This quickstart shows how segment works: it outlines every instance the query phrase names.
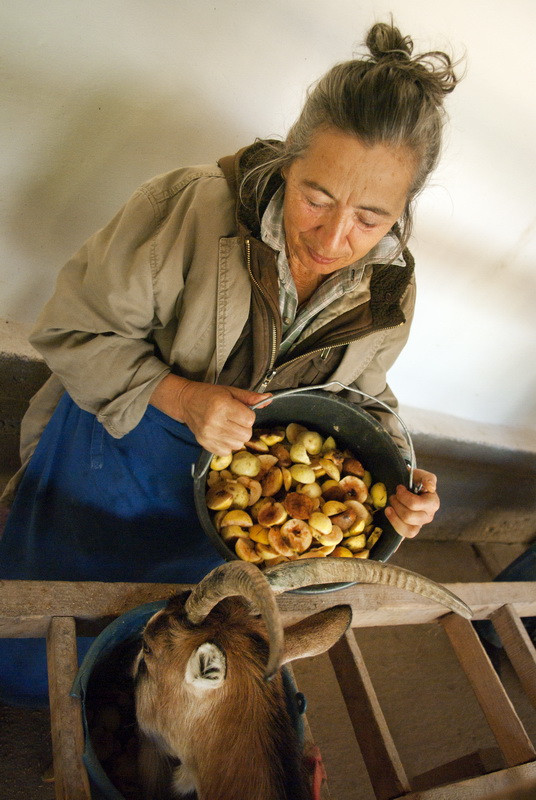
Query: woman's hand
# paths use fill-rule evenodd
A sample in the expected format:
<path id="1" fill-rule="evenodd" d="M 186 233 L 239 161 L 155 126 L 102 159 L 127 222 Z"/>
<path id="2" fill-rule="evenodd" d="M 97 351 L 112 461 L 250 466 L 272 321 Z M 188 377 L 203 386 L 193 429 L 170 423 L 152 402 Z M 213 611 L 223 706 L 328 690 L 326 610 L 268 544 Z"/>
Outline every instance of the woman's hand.
<path id="1" fill-rule="evenodd" d="M 185 423 L 194 434 L 199 444 L 211 453 L 223 455 L 240 448 L 251 438 L 256 413 L 248 407 L 271 397 L 270 393 L 262 394 L 229 386 L 214 385 L 189 380 L 169 373 L 156 387 L 149 402 L 173 418 Z"/>
<path id="2" fill-rule="evenodd" d="M 413 538 L 418 534 L 422 526 L 432 521 L 440 505 L 439 498 L 436 491 L 437 477 L 432 473 L 416 468 L 413 473 L 413 482 L 415 486 L 422 482 L 422 490 L 420 494 L 416 494 L 400 484 L 394 493 L 389 499 L 389 503 L 385 510 L 385 514 L 395 530 L 401 535 L 408 538 Z"/>

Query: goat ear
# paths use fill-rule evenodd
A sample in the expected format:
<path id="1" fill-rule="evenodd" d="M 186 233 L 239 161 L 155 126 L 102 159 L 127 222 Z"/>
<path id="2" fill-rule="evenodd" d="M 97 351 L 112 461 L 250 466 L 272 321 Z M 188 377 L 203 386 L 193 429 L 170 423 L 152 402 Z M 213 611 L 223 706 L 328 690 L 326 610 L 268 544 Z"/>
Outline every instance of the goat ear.
<path id="1" fill-rule="evenodd" d="M 212 642 L 205 642 L 198 647 L 192 654 L 187 663 L 185 675 L 186 684 L 187 683 L 203 690 L 213 689 L 221 686 L 225 680 L 226 674 L 226 658 L 224 653 L 217 645 Z"/>
<path id="2" fill-rule="evenodd" d="M 326 651 L 339 640 L 351 623 L 352 613 L 350 606 L 344 605 L 330 608 L 308 617 L 285 629 L 285 648 L 282 663 L 286 663 L 302 658 L 317 655 Z"/>

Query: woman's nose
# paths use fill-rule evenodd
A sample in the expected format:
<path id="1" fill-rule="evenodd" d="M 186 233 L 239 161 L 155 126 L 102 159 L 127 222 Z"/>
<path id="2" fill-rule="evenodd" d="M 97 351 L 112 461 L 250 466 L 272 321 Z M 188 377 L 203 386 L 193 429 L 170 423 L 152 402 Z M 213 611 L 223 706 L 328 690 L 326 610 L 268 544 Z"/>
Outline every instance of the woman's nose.
<path id="1" fill-rule="evenodd" d="M 346 216 L 341 214 L 337 215 L 334 214 L 324 220 L 317 230 L 318 240 L 324 249 L 323 255 L 328 257 L 333 254 L 337 254 L 343 244 L 344 245 L 353 223 Z"/>

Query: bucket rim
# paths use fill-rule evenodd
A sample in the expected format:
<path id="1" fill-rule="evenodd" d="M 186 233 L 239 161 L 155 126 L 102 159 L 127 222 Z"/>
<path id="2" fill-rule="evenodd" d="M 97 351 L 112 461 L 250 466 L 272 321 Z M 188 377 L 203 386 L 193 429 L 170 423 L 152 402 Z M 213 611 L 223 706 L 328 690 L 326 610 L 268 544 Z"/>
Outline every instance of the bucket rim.
<path id="1" fill-rule="evenodd" d="M 381 439 L 397 470 L 397 481 L 411 488 L 411 472 L 402 454 L 389 433 L 377 419 L 367 411 L 334 391 L 327 391 L 322 387 L 305 387 L 301 389 L 277 392 L 273 393 L 272 402 L 257 411 L 269 419 L 270 411 L 288 399 L 292 405 L 295 399 L 306 394 L 306 399 L 328 404 L 332 411 L 334 407 L 361 418 L 375 435 Z M 191 470 L 194 483 L 194 500 L 199 520 L 203 531 L 220 554 L 227 561 L 238 560 L 236 554 L 225 544 L 212 525 L 204 500 L 204 492 L 206 476 L 209 470 L 213 454 L 203 449 Z M 385 519 L 384 523 L 388 526 L 390 546 L 386 548 L 383 555 L 379 552 L 371 556 L 375 560 L 385 563 L 394 553 L 405 539 Z M 336 591 L 354 586 L 355 581 L 335 584 L 307 587 L 292 590 L 297 594 L 316 594 Z M 328 424 L 318 421 L 318 427 L 326 429 Z M 342 385 L 335 382 L 324 386 Z M 340 430 L 331 435 L 340 436 Z"/>

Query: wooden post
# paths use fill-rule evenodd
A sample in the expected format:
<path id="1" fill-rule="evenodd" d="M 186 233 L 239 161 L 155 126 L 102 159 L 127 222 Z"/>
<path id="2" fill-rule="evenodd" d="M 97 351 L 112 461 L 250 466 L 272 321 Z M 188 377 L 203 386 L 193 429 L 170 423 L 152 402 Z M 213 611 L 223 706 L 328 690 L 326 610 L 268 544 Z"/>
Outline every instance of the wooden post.
<path id="1" fill-rule="evenodd" d="M 517 714 L 470 621 L 464 619 L 454 614 L 450 614 L 440 619 L 459 661 L 472 686 L 476 696 L 506 761 L 508 766 L 515 766 L 536 759 L 536 752 Z"/>
<path id="2" fill-rule="evenodd" d="M 456 782 L 438 786 L 426 790 L 413 792 L 401 796 L 398 800 L 532 800 L 536 795 L 536 763 L 529 763 Z"/>
<path id="3" fill-rule="evenodd" d="M 493 613 L 490 618 L 500 637 L 503 645 L 524 689 L 532 704 L 536 709 L 536 651 L 519 616 L 511 605 L 506 604 Z"/>
<path id="4" fill-rule="evenodd" d="M 87 773 L 82 758 L 84 747 L 81 707 L 78 700 L 70 696 L 70 691 L 78 669 L 75 623 L 73 617 L 52 617 L 47 636 L 47 657 L 55 790 L 57 800 L 92 800 Z"/>
<path id="5" fill-rule="evenodd" d="M 328 651 L 354 730 L 376 797 L 380 800 L 390 800 L 410 791 L 410 785 L 380 706 L 361 652 L 351 629 Z"/>

